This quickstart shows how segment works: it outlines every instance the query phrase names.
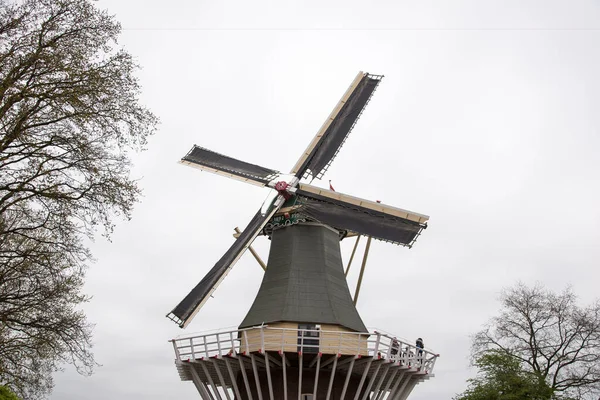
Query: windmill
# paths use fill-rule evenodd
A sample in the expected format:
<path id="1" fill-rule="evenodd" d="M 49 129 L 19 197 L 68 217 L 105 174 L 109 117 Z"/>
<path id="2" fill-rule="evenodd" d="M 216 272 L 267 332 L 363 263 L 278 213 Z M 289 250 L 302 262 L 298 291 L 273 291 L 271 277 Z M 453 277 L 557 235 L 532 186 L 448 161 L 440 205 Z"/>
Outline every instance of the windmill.
<path id="1" fill-rule="evenodd" d="M 438 355 L 381 331 L 368 331 L 355 307 L 359 284 L 353 302 L 344 273 L 339 242 L 345 237 L 363 235 L 368 237 L 365 261 L 371 237 L 410 248 L 427 225 L 428 216 L 314 186 L 304 182 L 322 178 L 384 76 L 360 72 L 294 166 L 289 174 L 242 161 L 194 145 L 180 163 L 273 190 L 232 245 L 208 273 L 167 316 L 183 328 L 187 326 L 258 235 L 266 235 L 272 240 L 265 276 L 253 304 L 237 330 L 173 339 L 177 367 L 182 380 L 192 380 L 203 399 L 316 399 L 405 399 L 417 383 L 429 378 Z"/>

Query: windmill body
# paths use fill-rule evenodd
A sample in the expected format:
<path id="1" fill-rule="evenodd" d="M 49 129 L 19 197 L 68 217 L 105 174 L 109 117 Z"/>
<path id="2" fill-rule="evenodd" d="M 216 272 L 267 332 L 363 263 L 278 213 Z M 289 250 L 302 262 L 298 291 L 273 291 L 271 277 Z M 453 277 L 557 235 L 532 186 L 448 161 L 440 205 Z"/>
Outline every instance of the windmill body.
<path id="1" fill-rule="evenodd" d="M 347 284 L 340 249 L 340 241 L 346 237 L 360 235 L 410 247 L 426 226 L 428 216 L 316 187 L 300 181 L 308 177 L 321 178 L 355 124 L 383 77 L 360 72 L 289 174 L 245 162 L 196 146 L 182 159 L 182 163 L 249 183 L 272 188 L 271 194 L 225 254 L 168 316 L 182 327 L 186 327 L 256 237 L 263 234 L 271 239 L 271 247 L 264 277 L 256 297 L 238 329 L 172 340 L 176 356 L 176 365 L 182 380 L 192 380 L 202 399 L 295 399 L 302 400 L 317 399 L 406 399 L 416 384 L 430 378 L 438 355 L 381 331 L 368 331 L 355 306 Z"/>

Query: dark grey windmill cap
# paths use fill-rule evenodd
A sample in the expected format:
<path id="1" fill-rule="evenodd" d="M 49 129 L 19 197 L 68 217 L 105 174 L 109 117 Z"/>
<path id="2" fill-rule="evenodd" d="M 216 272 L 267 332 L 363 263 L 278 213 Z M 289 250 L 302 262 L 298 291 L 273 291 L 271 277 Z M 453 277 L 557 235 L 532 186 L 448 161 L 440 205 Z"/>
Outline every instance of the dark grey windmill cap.
<path id="1" fill-rule="evenodd" d="M 243 328 L 277 322 L 291 322 L 340 325 L 357 332 L 366 332 L 367 330 L 353 303 L 344 273 L 341 256 L 338 232 L 328 227 L 317 224 L 298 224 L 273 231 L 270 253 L 266 271 L 258 293 L 248 313 L 240 325 Z"/>

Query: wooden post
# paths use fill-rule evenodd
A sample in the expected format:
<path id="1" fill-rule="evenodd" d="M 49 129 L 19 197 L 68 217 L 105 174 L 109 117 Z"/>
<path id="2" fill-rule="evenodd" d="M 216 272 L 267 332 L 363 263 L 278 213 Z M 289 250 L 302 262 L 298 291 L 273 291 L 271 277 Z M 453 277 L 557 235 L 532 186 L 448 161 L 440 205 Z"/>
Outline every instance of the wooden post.
<path id="1" fill-rule="evenodd" d="M 370 245 L 372 238 L 369 236 L 367 240 L 360 273 L 355 293 L 354 300 L 354 305 L 356 306 L 359 294 L 363 276 L 369 251 Z"/>
<path id="2" fill-rule="evenodd" d="M 350 267 L 354 257 L 361 235 L 358 235 L 349 260 L 347 268 L 345 272 L 345 276 L 347 277 L 349 272 Z"/>
<path id="3" fill-rule="evenodd" d="M 252 247 L 253 246 L 249 246 L 248 248 L 256 260 L 260 265 L 265 272 L 267 267 L 266 265 L 263 260 L 262 260 L 258 254 Z M 234 235 L 235 238 L 238 239 L 237 238 L 241 232 L 238 227 L 234 227 L 236 228 L 234 229 L 237 235 Z"/>

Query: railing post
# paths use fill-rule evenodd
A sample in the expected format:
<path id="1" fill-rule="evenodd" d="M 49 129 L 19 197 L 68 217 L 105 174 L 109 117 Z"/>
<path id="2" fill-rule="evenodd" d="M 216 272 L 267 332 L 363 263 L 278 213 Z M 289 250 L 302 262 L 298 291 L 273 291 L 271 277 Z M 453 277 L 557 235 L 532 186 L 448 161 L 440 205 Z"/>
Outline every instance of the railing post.
<path id="1" fill-rule="evenodd" d="M 264 346 L 264 328 L 261 324 L 260 330 L 261 342 L 261 348 L 259 352 L 262 353 L 265 351 Z"/>
<path id="2" fill-rule="evenodd" d="M 181 357 L 177 346 L 177 342 L 175 339 L 171 340 L 176 356 L 177 361 L 181 361 Z"/>
<path id="3" fill-rule="evenodd" d="M 192 355 L 192 360 L 196 360 L 195 353 L 193 342 L 193 338 L 191 336 L 189 339 L 190 345 L 191 357 Z"/>
<path id="4" fill-rule="evenodd" d="M 243 330 L 243 336 L 245 341 L 246 349 L 245 353 L 250 353 L 250 350 L 248 341 L 248 337 L 247 332 L 249 332 L 245 330 L 244 332 Z"/>
<path id="5" fill-rule="evenodd" d="M 206 340 L 206 336 L 203 336 L 203 340 L 205 353 L 205 358 L 209 358 L 209 355 L 208 348 Z"/>
<path id="6" fill-rule="evenodd" d="M 433 370 L 435 364 L 437 359 L 440 356 L 438 355 L 434 355 L 434 356 L 429 369 L 428 372 Z"/>
<path id="7" fill-rule="evenodd" d="M 381 334 L 380 333 L 376 333 L 377 337 L 376 339 L 374 352 L 373 356 L 377 356 L 380 343 Z"/>
<path id="8" fill-rule="evenodd" d="M 235 344 L 233 336 L 233 332 L 231 331 L 230 330 L 230 335 L 231 349 L 232 353 L 231 354 L 235 353 L 236 355 L 237 353 L 237 352 L 235 348 Z"/>
<path id="9" fill-rule="evenodd" d="M 219 357 L 222 357 L 222 352 L 220 342 L 220 333 L 218 333 L 214 336 L 216 336 L 217 345 L 218 353 Z"/>
<path id="10" fill-rule="evenodd" d="M 388 339 L 388 350 L 387 350 L 385 358 L 389 360 L 390 358 L 391 360 L 391 353 L 393 344 L 393 340 L 392 340 L 386 335 L 385 334 L 385 338 Z M 398 354 L 397 352 L 396 354 Z"/>

